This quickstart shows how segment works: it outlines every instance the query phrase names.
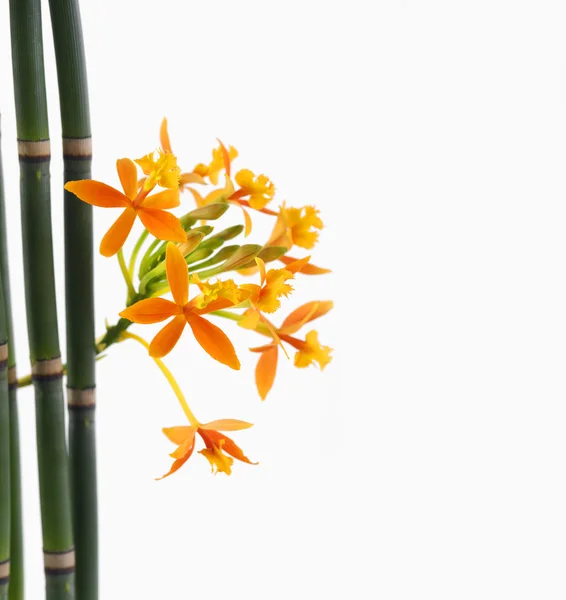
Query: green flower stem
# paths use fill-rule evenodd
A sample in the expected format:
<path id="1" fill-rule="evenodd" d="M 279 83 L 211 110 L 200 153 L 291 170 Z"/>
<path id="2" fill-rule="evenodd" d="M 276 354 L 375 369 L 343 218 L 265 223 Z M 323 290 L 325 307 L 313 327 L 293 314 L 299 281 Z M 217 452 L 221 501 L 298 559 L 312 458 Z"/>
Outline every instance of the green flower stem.
<path id="1" fill-rule="evenodd" d="M 213 315 L 228 319 L 238 322 L 241 320 L 242 316 L 241 314 L 230 312 L 232 311 L 222 310 L 218 310 L 210 313 L 212 315 Z"/>
<path id="2" fill-rule="evenodd" d="M 10 14 L 12 58 L 20 171 L 20 185 L 25 294 L 30 357 L 35 394 L 37 448 L 45 575 L 47 600 L 71 600 L 74 596 L 74 550 L 69 479 L 69 466 L 66 445 L 64 404 L 54 274 L 50 195 L 50 151 L 42 41 L 41 0 L 9 0 Z"/>
<path id="3" fill-rule="evenodd" d="M 143 244 L 146 240 L 149 234 L 148 230 L 144 230 L 134 247 L 129 263 L 128 267 L 128 271 L 130 275 L 130 280 L 133 280 L 136 260 L 140 250 Z"/>
<path id="4" fill-rule="evenodd" d="M 143 296 L 145 296 L 147 292 L 147 287 L 151 281 L 158 278 L 161 274 L 165 273 L 166 269 L 166 265 L 164 261 L 151 270 L 144 276 L 140 282 L 139 292 Z"/>
<path id="5" fill-rule="evenodd" d="M 147 249 L 143 256 L 141 260 L 139 269 L 138 274 L 139 279 L 141 280 L 145 274 L 148 269 L 152 256 L 153 252 L 162 241 L 156 238 L 150 245 Z"/>
<path id="6" fill-rule="evenodd" d="M 128 291 L 127 304 L 130 304 L 131 300 L 136 294 L 135 289 L 133 285 L 132 278 L 128 269 L 126 265 L 122 249 L 120 249 L 117 254 L 117 256 L 120 268 L 121 271 L 127 286 Z"/>

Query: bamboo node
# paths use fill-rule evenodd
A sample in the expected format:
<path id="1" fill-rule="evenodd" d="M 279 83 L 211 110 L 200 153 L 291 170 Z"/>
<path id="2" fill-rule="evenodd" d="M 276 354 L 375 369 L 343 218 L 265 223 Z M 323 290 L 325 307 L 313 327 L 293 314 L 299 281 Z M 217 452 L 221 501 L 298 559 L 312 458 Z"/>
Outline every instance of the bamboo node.
<path id="1" fill-rule="evenodd" d="M 62 137 L 63 149 L 63 155 L 67 158 L 90 158 L 92 155 L 92 137 L 76 138 Z"/>
<path id="2" fill-rule="evenodd" d="M 8 343 L 6 342 L 1 344 L 0 345 L 0 363 L 4 362 L 8 360 Z"/>
<path id="3" fill-rule="evenodd" d="M 2 580 L 6 580 L 9 578 L 10 574 L 10 559 L 7 559 L 7 560 L 0 562 L 0 581 Z"/>
<path id="4" fill-rule="evenodd" d="M 36 361 L 32 366 L 32 379 L 36 380 L 39 379 L 48 379 L 58 377 L 63 375 L 63 369 L 61 357 L 55 357 L 57 358 Z"/>
<path id="5" fill-rule="evenodd" d="M 96 403 L 96 388 L 79 389 L 67 387 L 67 402 L 69 409 L 74 407 L 79 408 L 95 407 Z"/>
<path id="6" fill-rule="evenodd" d="M 37 159 L 50 157 L 50 140 L 29 141 L 25 140 L 18 140 L 18 154 L 20 158 L 35 158 Z"/>
<path id="7" fill-rule="evenodd" d="M 44 556 L 44 570 L 54 573 L 63 571 L 65 572 L 74 570 L 75 566 L 75 551 L 73 547 L 71 550 L 60 552 L 49 552 L 44 550 L 43 554 Z"/>
<path id="8" fill-rule="evenodd" d="M 8 382 L 9 386 L 17 385 L 18 381 L 17 376 L 16 366 L 13 366 L 8 368 Z"/>

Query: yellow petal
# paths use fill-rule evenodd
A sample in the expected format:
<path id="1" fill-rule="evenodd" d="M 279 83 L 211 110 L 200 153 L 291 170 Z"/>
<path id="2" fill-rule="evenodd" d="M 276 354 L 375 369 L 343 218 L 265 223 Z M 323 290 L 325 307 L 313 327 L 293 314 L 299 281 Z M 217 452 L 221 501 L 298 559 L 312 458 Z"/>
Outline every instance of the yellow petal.
<path id="1" fill-rule="evenodd" d="M 123 193 L 104 183 L 92 180 L 79 180 L 75 181 L 70 181 L 65 184 L 65 189 L 76 195 L 80 200 L 97 207 L 111 208 L 126 207 L 130 206 L 130 200 Z"/>
<path id="2" fill-rule="evenodd" d="M 256 385 L 260 396 L 263 401 L 265 399 L 273 384 L 276 372 L 278 357 L 278 346 L 272 346 L 261 354 L 256 367 L 255 374 Z"/>
<path id="3" fill-rule="evenodd" d="M 244 230 L 245 237 L 248 237 L 252 230 L 252 221 L 250 215 L 240 203 L 236 201 L 229 201 L 229 204 L 238 206 L 243 211 L 245 229 Z"/>
<path id="4" fill-rule="evenodd" d="M 230 155 L 227 149 L 224 145 L 221 140 L 217 138 L 218 143 L 219 142 L 222 153 L 224 164 L 224 166 L 227 176 L 230 176 L 231 162 Z"/>
<path id="5" fill-rule="evenodd" d="M 201 424 L 199 428 L 207 430 L 228 431 L 232 431 L 241 430 L 249 428 L 253 426 L 253 424 L 244 421 L 233 419 L 219 419 L 205 424 Z"/>
<path id="6" fill-rule="evenodd" d="M 163 209 L 169 209 L 178 207 L 180 204 L 180 194 L 178 190 L 171 189 L 167 189 L 157 193 L 146 197 L 141 204 L 144 208 Z"/>
<path id="7" fill-rule="evenodd" d="M 264 284 L 266 279 L 266 270 L 265 263 L 261 258 L 257 257 L 256 256 L 255 261 L 258 266 L 259 272 L 260 272 L 261 284 L 262 288 Z"/>
<path id="8" fill-rule="evenodd" d="M 163 118 L 160 129 L 160 138 L 161 148 L 166 152 L 172 152 L 169 135 L 168 133 L 167 120 L 166 118 Z"/>
<path id="9" fill-rule="evenodd" d="M 120 316 L 129 320 L 135 323 L 148 324 L 160 322 L 172 316 L 182 314 L 182 309 L 173 302 L 169 300 L 161 298 L 149 298 L 137 302 L 119 313 Z"/>
<path id="10" fill-rule="evenodd" d="M 176 242 L 182 242 L 186 240 L 186 233 L 182 227 L 178 218 L 168 212 L 158 209 L 139 207 L 138 212 L 139 216 L 143 224 L 150 233 L 159 239 Z"/>
<path id="11" fill-rule="evenodd" d="M 137 194 L 138 188 L 138 178 L 136 165 L 133 161 L 127 158 L 121 158 L 123 159 L 118 159 L 116 165 L 119 177 L 126 196 L 132 200 L 134 200 Z"/>
<path id="12" fill-rule="evenodd" d="M 186 324 L 186 321 L 183 315 L 178 315 L 169 323 L 159 331 L 150 344 L 149 349 L 149 355 L 154 358 L 160 358 L 167 355 L 174 347 L 182 334 Z"/>
<path id="13" fill-rule="evenodd" d="M 260 320 L 260 315 L 258 311 L 252 308 L 248 308 L 243 314 L 238 322 L 238 325 L 246 329 L 255 330 Z"/>
<path id="14" fill-rule="evenodd" d="M 121 249 L 127 238 L 133 226 L 136 216 L 136 211 L 132 208 L 128 207 L 124 211 L 111 227 L 102 239 L 100 246 L 100 253 L 104 256 L 109 257 L 114 255 Z"/>
<path id="15" fill-rule="evenodd" d="M 200 193 L 195 190 L 192 188 L 186 188 L 190 191 L 194 198 L 198 208 L 204 206 L 204 200 Z"/>
<path id="16" fill-rule="evenodd" d="M 202 176 L 196 173 L 192 172 L 184 172 L 186 173 L 181 173 L 180 178 L 180 182 L 179 182 L 181 186 L 194 183 L 205 185 L 207 183 Z"/>
<path id="17" fill-rule="evenodd" d="M 167 244 L 166 253 L 166 269 L 167 277 L 173 298 L 177 304 L 182 307 L 188 302 L 188 291 L 189 281 L 188 268 L 182 253 L 176 245 L 171 242 Z"/>
<path id="18" fill-rule="evenodd" d="M 196 340 L 201 346 L 211 357 L 235 370 L 240 370 L 240 364 L 233 346 L 230 340 L 222 330 L 205 319 L 193 313 L 187 312 L 186 318 L 192 330 Z"/>

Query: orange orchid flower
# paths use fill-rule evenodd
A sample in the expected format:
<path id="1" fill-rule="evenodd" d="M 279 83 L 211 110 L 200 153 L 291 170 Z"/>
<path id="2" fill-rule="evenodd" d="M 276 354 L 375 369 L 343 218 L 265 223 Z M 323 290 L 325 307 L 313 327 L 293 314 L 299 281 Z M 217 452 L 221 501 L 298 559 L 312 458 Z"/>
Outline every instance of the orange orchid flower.
<path id="1" fill-rule="evenodd" d="M 247 429 L 253 425 L 249 423 L 233 419 L 221 419 L 204 424 L 164 428 L 163 432 L 170 441 L 177 445 L 176 450 L 169 455 L 175 459 L 169 471 L 159 479 L 167 477 L 177 471 L 192 456 L 195 446 L 197 432 L 205 443 L 205 449 L 198 451 L 208 459 L 213 473 L 223 472 L 230 476 L 234 459 L 250 464 L 258 464 L 250 461 L 232 439 L 225 435 L 220 431 L 233 431 Z"/>
<path id="2" fill-rule="evenodd" d="M 276 336 L 270 344 L 249 349 L 253 352 L 261 353 L 256 368 L 255 375 L 256 385 L 260 396 L 263 401 L 272 387 L 275 378 L 278 360 L 279 347 L 283 341 L 297 349 L 294 360 L 295 367 L 304 368 L 317 362 L 322 371 L 331 360 L 330 352 L 332 348 L 320 345 L 317 332 L 313 330 L 308 333 L 304 341 L 291 336 L 306 324 L 324 315 L 333 308 L 333 301 L 314 301 L 305 304 L 295 310 L 284 320 L 280 328 L 275 330 Z M 267 335 L 272 335 L 270 328 L 259 328 L 258 331 Z"/>
<path id="3" fill-rule="evenodd" d="M 148 231 L 158 239 L 181 242 L 187 238 L 178 218 L 165 210 L 177 207 L 180 203 L 178 187 L 178 169 L 174 155 L 160 154 L 156 161 L 151 154 L 136 161 L 145 170 L 148 177 L 143 186 L 138 190 L 137 168 L 134 162 L 127 158 L 117 160 L 117 169 L 124 193 L 104 183 L 93 180 L 80 180 L 67 182 L 64 187 L 83 201 L 94 206 L 109 208 L 125 208 L 122 213 L 104 236 L 100 245 L 100 253 L 108 258 L 121 250 L 138 216 Z M 147 195 L 157 185 L 168 188 L 151 196 Z"/>
<path id="4" fill-rule="evenodd" d="M 232 151 L 232 146 L 229 151 L 219 139 L 219 146 L 217 156 L 222 155 L 225 172 L 225 186 L 212 191 L 207 196 L 203 197 L 196 190 L 189 188 L 195 199 L 197 206 L 203 206 L 223 198 L 229 203 L 240 207 L 243 212 L 246 238 L 251 232 L 252 228 L 251 217 L 245 208 L 252 208 L 266 214 L 277 216 L 278 213 L 264 207 L 275 195 L 275 189 L 273 183 L 264 175 L 255 176 L 249 169 L 241 170 L 236 175 L 236 183 L 241 187 L 236 191 L 231 178 L 231 162 L 235 156 Z"/>
<path id="5" fill-rule="evenodd" d="M 160 322 L 174 316 L 168 324 L 159 331 L 150 344 L 149 349 L 150 356 L 159 358 L 169 353 L 177 342 L 188 323 L 197 341 L 210 356 L 235 370 L 239 370 L 240 364 L 231 341 L 222 330 L 205 319 L 201 315 L 239 304 L 251 294 L 246 290 L 242 290 L 231 280 L 214 284 L 202 283 L 198 278 L 194 278 L 202 293 L 188 302 L 189 275 L 186 262 L 181 252 L 175 244 L 169 243 L 166 249 L 166 274 L 173 298 L 173 302 L 163 298 L 150 298 L 139 301 L 121 312 L 121 316 L 135 323 L 147 324 Z"/>
<path id="6" fill-rule="evenodd" d="M 280 306 L 280 300 L 281 296 L 287 297 L 294 289 L 287 281 L 293 278 L 295 273 L 301 271 L 311 258 L 308 256 L 300 260 L 289 263 L 285 269 L 271 269 L 267 271 L 263 260 L 256 257 L 255 261 L 260 273 L 260 285 L 254 284 L 241 284 L 240 288 L 250 292 L 249 300 L 251 307 L 242 316 L 238 324 L 246 328 L 255 329 L 261 321 L 270 325 L 262 313 L 274 313 Z M 275 330 L 271 329 L 274 339 L 278 340 Z"/>
<path id="7" fill-rule="evenodd" d="M 267 245 L 274 246 L 281 246 L 285 247 L 289 250 L 294 245 L 307 249 L 312 249 L 318 240 L 319 234 L 318 230 L 323 229 L 323 223 L 319 216 L 319 211 L 313 206 L 307 206 L 300 208 L 287 207 L 283 204 L 280 209 L 279 215 L 270 238 Z"/>
<path id="8" fill-rule="evenodd" d="M 230 146 L 229 151 L 219 139 L 219 148 L 213 149 L 212 154 L 213 157 L 211 162 L 207 165 L 200 163 L 193 168 L 193 172 L 203 177 L 208 177 L 213 185 L 217 185 L 220 172 L 225 168 L 229 176 L 229 166 L 232 160 L 238 156 L 237 150 L 232 146 Z"/>

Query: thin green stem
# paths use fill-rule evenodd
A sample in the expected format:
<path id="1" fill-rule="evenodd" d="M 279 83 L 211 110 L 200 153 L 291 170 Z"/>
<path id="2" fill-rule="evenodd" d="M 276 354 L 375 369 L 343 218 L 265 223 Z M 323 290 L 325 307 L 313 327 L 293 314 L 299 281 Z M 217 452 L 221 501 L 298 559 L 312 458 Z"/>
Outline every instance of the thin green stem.
<path id="1" fill-rule="evenodd" d="M 153 280 L 157 278 L 166 271 L 166 267 L 165 262 L 159 264 L 145 275 L 140 282 L 139 291 L 141 295 L 146 295 L 147 289 L 148 284 Z"/>
<path id="2" fill-rule="evenodd" d="M 143 256 L 141 260 L 139 269 L 138 274 L 139 279 L 141 280 L 145 274 L 149 267 L 149 264 L 152 257 L 152 254 L 155 249 L 162 241 L 156 238 L 150 245 L 147 249 Z"/>
<path id="3" fill-rule="evenodd" d="M 128 292 L 127 303 L 129 304 L 130 300 L 137 294 L 133 285 L 132 278 L 128 269 L 126 265 L 122 249 L 120 249 L 117 254 L 117 257 L 120 268 L 121 271 L 127 286 Z"/>
<path id="4" fill-rule="evenodd" d="M 234 313 L 230 311 L 224 310 L 218 310 L 210 313 L 212 315 L 213 315 L 228 319 L 238 322 L 241 320 L 242 316 L 241 314 Z"/>
<path id="5" fill-rule="evenodd" d="M 133 249 L 132 254 L 129 261 L 128 270 L 130 275 L 130 279 L 133 280 L 136 260 L 140 250 L 143 244 L 147 238 L 149 234 L 148 230 L 144 230 Z"/>

